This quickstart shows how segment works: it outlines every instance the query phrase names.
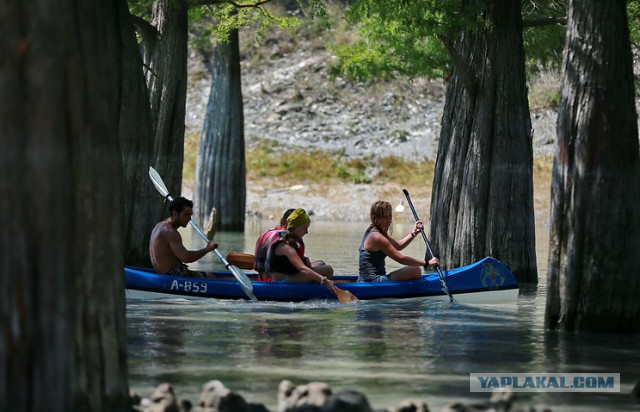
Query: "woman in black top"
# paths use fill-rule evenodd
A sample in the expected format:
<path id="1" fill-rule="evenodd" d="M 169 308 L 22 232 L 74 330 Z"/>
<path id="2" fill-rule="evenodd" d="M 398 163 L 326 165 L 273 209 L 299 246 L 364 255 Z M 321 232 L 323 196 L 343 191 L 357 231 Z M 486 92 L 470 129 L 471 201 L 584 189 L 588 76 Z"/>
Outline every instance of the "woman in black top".
<path id="1" fill-rule="evenodd" d="M 390 203 L 385 201 L 377 201 L 372 205 L 370 213 L 371 224 L 364 234 L 359 250 L 359 282 L 380 282 L 419 279 L 421 272 L 420 267 L 438 265 L 439 261 L 435 257 L 428 261 L 417 259 L 401 254 L 400 251 L 410 244 L 423 227 L 422 222 L 417 221 L 413 230 L 405 237 L 399 240 L 393 238 L 387 233 L 392 222 L 392 207 Z M 408 266 L 386 274 L 385 260 L 387 256 L 398 262 Z"/>

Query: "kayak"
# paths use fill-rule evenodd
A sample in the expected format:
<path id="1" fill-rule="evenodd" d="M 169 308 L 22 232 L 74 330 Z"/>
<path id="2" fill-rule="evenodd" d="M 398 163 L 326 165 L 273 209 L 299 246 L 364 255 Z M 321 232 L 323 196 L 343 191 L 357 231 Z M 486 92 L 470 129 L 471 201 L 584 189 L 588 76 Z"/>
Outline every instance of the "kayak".
<path id="1" fill-rule="evenodd" d="M 145 299 L 175 297 L 227 299 L 249 299 L 230 271 L 214 271 L 209 274 L 211 278 L 202 279 L 198 278 L 167 276 L 155 273 L 152 269 L 125 267 L 127 297 Z M 516 303 L 519 287 L 516 279 L 506 266 L 492 257 L 487 257 L 472 264 L 443 272 L 449 290 L 452 294 L 455 301 L 463 303 L 486 303 L 491 304 Z M 419 279 L 408 281 L 395 281 L 376 283 L 368 283 L 356 282 L 357 275 L 334 275 L 333 279 L 339 288 L 350 292 L 360 300 L 421 298 L 444 299 L 449 300 L 448 296 L 443 290 L 439 275 L 435 272 L 423 274 Z M 261 282 L 254 271 L 246 271 L 247 276 L 252 280 L 253 293 L 259 301 L 278 301 L 295 302 L 313 300 L 336 300 L 336 296 L 325 287 L 317 283 Z"/>

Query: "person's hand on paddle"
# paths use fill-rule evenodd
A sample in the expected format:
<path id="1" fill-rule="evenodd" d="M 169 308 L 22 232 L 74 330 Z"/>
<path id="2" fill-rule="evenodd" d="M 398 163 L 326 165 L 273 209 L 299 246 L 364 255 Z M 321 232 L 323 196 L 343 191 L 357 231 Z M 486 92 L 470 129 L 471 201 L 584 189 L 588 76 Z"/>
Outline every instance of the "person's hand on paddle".
<path id="1" fill-rule="evenodd" d="M 427 262 L 426 260 L 424 267 L 426 269 L 428 269 L 430 267 L 434 267 L 439 266 L 439 260 L 437 257 L 433 257 Z"/>
<path id="2" fill-rule="evenodd" d="M 212 251 L 218 247 L 218 243 L 217 242 L 209 241 L 206 246 L 205 248 L 208 252 Z"/>
<path id="3" fill-rule="evenodd" d="M 421 231 L 424 227 L 423 222 L 419 220 L 415 222 L 415 225 L 413 230 L 412 230 L 410 234 L 412 238 L 415 238 Z"/>
<path id="4" fill-rule="evenodd" d="M 324 286 L 331 291 L 335 293 L 335 286 L 333 281 L 325 276 L 323 276 L 319 283 Z"/>

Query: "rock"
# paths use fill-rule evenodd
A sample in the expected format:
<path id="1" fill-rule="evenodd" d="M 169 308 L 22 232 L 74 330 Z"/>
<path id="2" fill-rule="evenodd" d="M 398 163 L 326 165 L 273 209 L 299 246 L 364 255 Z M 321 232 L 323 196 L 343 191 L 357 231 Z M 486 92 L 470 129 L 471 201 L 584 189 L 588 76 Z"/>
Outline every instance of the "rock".
<path id="1" fill-rule="evenodd" d="M 150 398 L 150 406 L 144 411 L 151 412 L 180 412 L 172 386 L 168 383 L 162 383 L 156 387 Z"/>
<path id="2" fill-rule="evenodd" d="M 200 405 L 203 412 L 247 412 L 249 408 L 247 403 L 242 396 L 233 392 L 224 386 L 224 384 L 218 380 L 211 380 L 204 385 L 200 397 Z"/>
<path id="3" fill-rule="evenodd" d="M 442 410 L 442 412 L 482 412 L 490 410 L 487 404 L 465 404 L 458 402 L 445 406 Z"/>
<path id="4" fill-rule="evenodd" d="M 299 406 L 292 409 L 288 409 L 287 412 L 321 412 L 324 410 L 319 406 L 315 405 L 305 404 L 306 405 Z"/>
<path id="5" fill-rule="evenodd" d="M 357 391 L 344 391 L 330 396 L 322 408 L 322 412 L 373 412 L 366 397 L 361 393 Z"/>
<path id="6" fill-rule="evenodd" d="M 524 409 L 519 408 L 515 408 L 516 395 L 511 390 L 497 390 L 492 392 L 490 399 L 483 403 L 466 404 L 460 403 L 454 403 L 442 409 L 443 412 L 508 412 L 535 412 L 538 410 L 532 406 L 530 406 Z M 541 412 L 551 412 L 551 410 L 547 408 L 541 410 Z"/>
<path id="7" fill-rule="evenodd" d="M 140 395 L 133 391 L 130 391 L 129 394 L 129 398 L 132 406 L 139 406 L 141 402 L 142 399 Z"/>
<path id="8" fill-rule="evenodd" d="M 634 402 L 639 403 L 640 403 L 640 379 L 635 385 L 631 392 L 632 398 Z"/>
<path id="9" fill-rule="evenodd" d="M 247 407 L 247 412 L 271 412 L 265 406 L 261 404 L 257 404 L 249 403 Z"/>
<path id="10" fill-rule="evenodd" d="M 180 407 L 180 412 L 190 412 L 192 408 L 193 405 L 192 404 L 189 400 L 181 400 L 180 402 L 179 409 Z"/>
<path id="11" fill-rule="evenodd" d="M 491 395 L 489 402 L 496 411 L 510 411 L 516 398 L 516 394 L 509 390 L 494 390 Z"/>
<path id="12" fill-rule="evenodd" d="M 320 406 L 324 405 L 331 394 L 331 390 L 326 383 L 318 382 L 311 382 L 307 384 L 295 386 L 293 383 L 287 380 L 280 381 L 278 392 L 278 411 L 281 412 L 296 410 L 295 408 L 307 405 L 311 405 Z"/>
<path id="13" fill-rule="evenodd" d="M 400 403 L 392 412 L 430 412 L 426 402 L 418 400 L 414 400 L 408 399 L 410 400 L 405 400 Z"/>

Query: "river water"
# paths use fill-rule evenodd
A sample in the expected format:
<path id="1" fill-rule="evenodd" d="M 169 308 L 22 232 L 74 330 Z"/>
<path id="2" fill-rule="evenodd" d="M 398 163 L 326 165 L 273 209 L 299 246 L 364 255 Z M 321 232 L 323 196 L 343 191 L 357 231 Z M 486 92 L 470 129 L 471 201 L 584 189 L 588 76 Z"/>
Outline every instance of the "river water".
<path id="1" fill-rule="evenodd" d="M 549 406 L 553 411 L 623 411 L 640 410 L 640 404 L 632 403 L 630 391 L 640 377 L 640 356 L 638 337 L 545 331 L 543 325 L 545 297 L 547 246 L 546 228 L 538 227 L 539 287 L 522 288 L 516 305 L 473 306 L 422 299 L 364 302 L 359 305 L 340 305 L 336 302 L 288 303 L 174 299 L 162 300 L 127 300 L 129 376 L 131 389 L 146 397 L 161 382 L 172 382 L 179 399 L 189 399 L 197 406 L 202 385 L 212 379 L 217 379 L 252 403 L 262 403 L 275 412 L 277 388 L 280 381 L 286 379 L 297 385 L 317 380 L 328 383 L 334 391 L 353 389 L 365 394 L 374 408 L 389 408 L 408 398 L 425 400 L 431 409 L 436 411 L 453 402 L 483 402 L 489 394 L 469 392 L 469 373 L 621 373 L 621 393 L 518 393 L 519 405 Z M 362 222 L 312 222 L 309 235 L 305 237 L 307 255 L 312 259 L 322 259 L 334 266 L 336 273 L 357 273 L 357 248 L 367 224 Z M 221 252 L 252 252 L 256 237 L 275 222 L 263 220 L 248 220 L 245 233 L 217 233 Z M 425 246 L 418 236 L 405 253 L 417 257 L 425 256 Z M 212 254 L 194 265 L 199 269 L 222 268 Z M 399 222 L 393 228 L 396 238 L 407 234 L 412 227 L 411 222 Z M 190 229 L 182 231 L 185 242 L 195 248 L 202 246 Z M 400 267 L 386 259 L 388 268 Z"/>

